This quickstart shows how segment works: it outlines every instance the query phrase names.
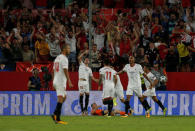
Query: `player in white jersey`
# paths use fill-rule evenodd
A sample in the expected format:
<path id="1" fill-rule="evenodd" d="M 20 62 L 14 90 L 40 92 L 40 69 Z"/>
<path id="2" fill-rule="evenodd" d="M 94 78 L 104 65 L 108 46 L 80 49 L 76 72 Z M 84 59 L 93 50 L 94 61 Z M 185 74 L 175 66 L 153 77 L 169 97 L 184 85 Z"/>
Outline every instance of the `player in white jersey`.
<path id="1" fill-rule="evenodd" d="M 126 94 L 127 97 L 125 103 L 126 104 L 125 109 L 126 114 L 129 114 L 128 113 L 128 112 L 130 108 L 129 102 L 131 97 L 132 96 L 133 96 L 134 91 L 135 93 L 138 97 L 142 104 L 144 108 L 147 112 L 147 116 L 148 115 L 150 110 L 151 110 L 151 107 L 149 106 L 147 101 L 145 100 L 142 101 L 142 95 L 141 80 L 140 75 L 142 74 L 150 83 L 152 87 L 152 82 L 149 80 L 147 76 L 144 72 L 140 64 L 136 64 L 135 61 L 135 60 L 134 56 L 130 56 L 129 58 L 129 62 L 130 64 L 125 65 L 125 66 L 122 71 L 121 71 L 117 73 L 118 75 L 123 73 L 126 72 L 128 76 L 128 84 Z M 127 116 L 129 115 L 127 115 L 125 115 Z"/>
<path id="2" fill-rule="evenodd" d="M 115 93 L 114 98 L 115 96 L 113 103 L 114 101 L 114 105 L 116 101 L 117 96 L 119 98 L 121 102 L 125 104 L 124 93 L 123 86 L 120 80 L 120 78 L 118 74 L 117 77 L 117 82 L 115 86 Z M 129 109 L 130 112 L 127 114 L 130 115 L 134 112 L 133 111 L 132 109 Z M 121 116 L 124 117 L 126 117 L 126 115 Z M 116 104 L 117 106 L 117 103 Z"/>
<path id="3" fill-rule="evenodd" d="M 116 71 L 112 69 L 109 65 L 110 65 L 108 60 L 105 60 L 104 63 L 104 67 L 100 69 L 99 73 L 100 73 L 99 85 L 98 90 L 100 90 L 100 87 L 103 82 L 103 103 L 104 105 L 108 105 L 108 116 L 111 116 L 111 114 L 113 106 L 113 101 L 115 90 L 116 89 L 114 89 L 117 82 L 117 80 Z"/>
<path id="4" fill-rule="evenodd" d="M 67 124 L 67 122 L 64 122 L 60 120 L 61 111 L 62 105 L 64 102 L 66 98 L 66 84 L 68 80 L 69 87 L 73 87 L 72 83 L 69 76 L 68 69 L 68 60 L 67 55 L 71 54 L 70 53 L 70 47 L 69 45 L 65 45 L 62 47 L 62 51 L 60 55 L 58 55 L 54 61 L 53 71 L 53 87 L 55 88 L 57 95 L 57 103 L 56 108 L 52 116 L 53 120 L 57 123 L 62 124 Z"/>
<path id="5" fill-rule="evenodd" d="M 91 68 L 87 65 L 89 65 L 89 61 L 88 57 L 85 57 L 84 62 L 84 64 L 82 60 L 82 59 L 84 55 L 87 55 L 89 51 L 87 49 L 85 52 L 81 53 L 78 57 L 79 65 L 80 63 L 79 70 L 79 79 L 78 84 L 80 95 L 80 100 L 79 100 L 81 108 L 82 115 L 86 115 L 88 114 L 88 110 L 86 109 L 88 109 L 89 97 L 89 79 L 91 76 L 91 79 L 98 83 L 99 80 L 94 78 L 92 72 Z M 85 108 L 83 108 L 83 99 L 85 93 Z"/>
<path id="6" fill-rule="evenodd" d="M 125 101 L 124 96 L 122 83 L 121 83 L 119 75 L 117 75 L 117 82 L 115 88 L 115 97 L 118 97 L 121 101 L 122 102 L 124 103 Z"/>
<path id="7" fill-rule="evenodd" d="M 165 116 L 166 114 L 167 109 L 163 106 L 160 100 L 158 100 L 157 96 L 156 98 L 155 85 L 159 84 L 158 83 L 158 79 L 151 73 L 151 69 L 150 65 L 146 64 L 144 66 L 144 71 L 147 75 L 147 76 L 151 81 L 153 83 L 153 87 L 149 85 L 151 84 L 149 82 L 145 77 L 144 80 L 146 88 L 146 90 L 143 94 L 143 98 L 142 96 L 143 101 L 146 97 L 151 97 L 153 100 L 155 102 L 160 106 L 164 113 Z"/>

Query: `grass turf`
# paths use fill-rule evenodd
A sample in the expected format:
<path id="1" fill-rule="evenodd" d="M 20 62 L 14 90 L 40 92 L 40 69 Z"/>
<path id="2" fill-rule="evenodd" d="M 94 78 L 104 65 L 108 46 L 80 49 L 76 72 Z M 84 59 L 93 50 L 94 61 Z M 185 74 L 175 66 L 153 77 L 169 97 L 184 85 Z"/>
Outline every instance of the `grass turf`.
<path id="1" fill-rule="evenodd" d="M 65 116 L 61 118 L 63 120 L 68 122 L 68 125 L 55 124 L 51 118 L 50 116 L 0 116 L 0 131 L 126 131 L 130 130 L 133 131 L 167 131 L 195 131 L 195 117 L 191 116 L 192 117 L 176 116 L 169 116 L 165 117 L 161 116 L 151 116 L 150 118 L 146 118 L 143 116 L 131 116 L 127 118 L 124 118 L 117 116 L 109 118 L 101 116 L 87 116 L 83 117 L 79 116 Z"/>

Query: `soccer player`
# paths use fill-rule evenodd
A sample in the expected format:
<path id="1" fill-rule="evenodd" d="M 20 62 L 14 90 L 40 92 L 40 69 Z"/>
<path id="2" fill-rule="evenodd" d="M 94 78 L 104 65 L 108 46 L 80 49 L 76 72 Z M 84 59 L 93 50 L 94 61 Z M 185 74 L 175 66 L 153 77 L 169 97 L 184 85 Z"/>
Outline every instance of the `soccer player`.
<path id="1" fill-rule="evenodd" d="M 65 45 L 62 47 L 62 51 L 60 55 L 58 55 L 54 61 L 54 65 L 53 68 L 54 72 L 53 76 L 53 85 L 56 91 L 57 95 L 57 104 L 54 112 L 52 116 L 53 120 L 57 123 L 62 124 L 67 124 L 67 122 L 61 121 L 60 117 L 61 113 L 62 104 L 63 104 L 66 98 L 66 84 L 68 80 L 69 87 L 73 87 L 72 83 L 69 76 L 68 69 L 68 60 L 67 55 L 71 54 L 70 53 L 70 47 L 69 45 Z"/>
<path id="2" fill-rule="evenodd" d="M 100 116 L 104 116 L 108 114 L 108 110 L 103 110 L 98 108 L 102 107 L 100 106 L 95 103 L 94 103 L 92 104 L 91 105 L 91 109 L 92 107 L 91 114 L 91 115 Z M 119 114 L 122 116 L 126 115 L 125 114 L 125 112 L 118 110 L 113 110 L 111 113 L 112 116 Z"/>
<path id="3" fill-rule="evenodd" d="M 150 65 L 146 64 L 144 66 L 144 71 L 149 79 L 153 82 L 153 87 L 152 85 L 151 87 L 149 82 L 145 77 L 144 80 L 147 90 L 143 93 L 143 98 L 142 96 L 143 101 L 146 97 L 151 97 L 153 100 L 155 102 L 160 106 L 165 116 L 166 114 L 167 109 L 163 106 L 160 100 L 158 100 L 157 96 L 156 98 L 155 85 L 158 84 L 158 79 L 151 73 L 151 69 Z"/>
<path id="4" fill-rule="evenodd" d="M 94 78 L 92 72 L 91 68 L 87 65 L 89 65 L 89 61 L 88 57 L 85 57 L 84 62 L 84 64 L 82 60 L 82 59 L 84 55 L 87 55 L 89 51 L 87 49 L 85 52 L 81 53 L 78 57 L 79 65 L 80 63 L 79 70 L 79 79 L 78 84 L 80 95 L 80 102 L 79 100 L 80 104 L 82 113 L 82 115 L 87 115 L 88 113 L 88 109 L 87 111 L 89 100 L 89 77 L 91 77 L 91 79 L 98 83 L 99 80 Z M 83 107 L 83 97 L 85 93 L 85 107 Z"/>
<path id="5" fill-rule="evenodd" d="M 147 101 L 142 99 L 140 98 L 142 98 L 142 94 L 141 81 L 140 74 L 142 74 L 149 82 L 152 87 L 152 82 L 149 80 L 147 76 L 144 72 L 140 64 L 136 64 L 135 61 L 135 60 L 134 56 L 130 56 L 129 59 L 129 63 L 131 64 L 126 64 L 124 68 L 119 72 L 116 74 L 118 75 L 123 73 L 126 72 L 128 76 L 128 84 L 126 94 L 126 98 L 127 96 L 125 103 L 125 108 L 126 116 L 129 116 L 127 115 L 130 108 L 129 102 L 131 97 L 132 96 L 133 96 L 134 91 L 135 93 L 138 97 L 147 113 L 146 112 L 146 116 L 148 116 L 150 111 L 151 111 L 151 107 L 149 106 Z"/>
<path id="6" fill-rule="evenodd" d="M 108 105 L 108 115 L 110 118 L 112 110 L 113 106 L 113 99 L 115 91 L 115 89 L 114 89 L 117 82 L 117 80 L 116 71 L 111 68 L 110 65 L 109 60 L 106 59 L 104 62 L 104 67 L 100 69 L 100 76 L 98 90 L 100 90 L 100 87 L 103 81 L 103 103 L 104 105 Z"/>
<path id="7" fill-rule="evenodd" d="M 119 75 L 117 75 L 117 82 L 115 86 L 115 93 L 114 98 L 115 96 L 114 101 L 114 105 L 118 104 L 115 102 L 115 100 L 117 97 L 119 98 L 121 102 L 125 104 L 124 93 L 123 87 L 121 82 L 120 79 Z M 130 111 L 129 115 L 133 113 L 133 110 L 131 109 L 128 110 Z"/>

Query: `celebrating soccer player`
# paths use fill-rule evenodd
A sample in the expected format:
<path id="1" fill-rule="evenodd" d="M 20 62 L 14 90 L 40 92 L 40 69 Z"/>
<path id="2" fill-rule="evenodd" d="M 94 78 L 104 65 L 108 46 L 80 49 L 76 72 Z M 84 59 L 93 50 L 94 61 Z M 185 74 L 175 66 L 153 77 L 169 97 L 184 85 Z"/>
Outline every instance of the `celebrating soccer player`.
<path id="1" fill-rule="evenodd" d="M 55 110 L 52 116 L 53 120 L 57 123 L 62 124 L 67 124 L 67 122 L 61 121 L 60 118 L 62 105 L 66 98 L 66 84 L 68 80 L 69 87 L 73 87 L 72 83 L 69 76 L 68 69 L 68 60 L 67 55 L 71 54 L 70 53 L 70 46 L 68 45 L 64 45 L 62 48 L 62 53 L 56 57 L 55 61 L 54 59 L 54 64 L 53 68 L 54 70 L 54 74 L 53 85 L 56 90 L 58 100 L 57 101 L 56 109 Z"/>
<path id="2" fill-rule="evenodd" d="M 153 100 L 155 102 L 160 106 L 163 111 L 164 115 L 166 115 L 166 113 L 167 109 L 163 106 L 160 100 L 158 100 L 157 96 L 156 98 L 155 86 L 158 82 L 158 79 L 151 73 L 151 69 L 150 65 L 146 64 L 144 66 L 144 71 L 149 79 L 153 82 L 153 86 L 150 86 L 150 84 L 148 80 L 144 78 L 144 81 L 147 89 L 143 94 L 143 98 L 142 96 L 143 101 L 146 97 L 151 97 Z"/>
<path id="3" fill-rule="evenodd" d="M 142 98 L 142 94 L 141 81 L 140 74 L 144 74 L 143 75 L 150 83 L 152 87 L 152 82 L 149 80 L 147 76 L 144 72 L 140 64 L 136 64 L 135 61 L 135 60 L 134 56 L 130 56 L 129 59 L 129 63 L 131 64 L 126 64 L 122 71 L 121 71 L 117 73 L 118 75 L 123 73 L 126 72 L 128 76 L 128 84 L 126 94 L 127 97 L 125 103 L 125 108 L 126 116 L 128 116 L 128 112 L 130 108 L 130 104 L 129 103 L 131 96 L 133 96 L 134 91 L 135 93 L 138 97 L 147 113 L 146 114 L 147 117 L 150 113 L 149 112 L 151 111 L 151 107 L 149 106 L 147 101 L 142 99 L 140 98 Z"/>
<path id="4" fill-rule="evenodd" d="M 104 62 L 104 67 L 99 70 L 100 74 L 99 85 L 98 90 L 100 90 L 100 87 L 103 81 L 103 103 L 104 105 L 108 105 L 108 115 L 110 118 L 112 110 L 113 106 L 113 99 L 115 91 L 115 89 L 114 89 L 117 82 L 117 80 L 116 71 L 111 68 L 110 65 L 109 60 L 106 59 Z"/>
<path id="5" fill-rule="evenodd" d="M 96 82 L 98 82 L 98 79 L 95 79 L 93 76 L 91 68 L 87 65 L 89 65 L 89 58 L 87 57 L 85 57 L 84 62 L 84 64 L 82 60 L 83 56 L 88 54 L 88 50 L 86 50 L 86 51 L 80 54 L 78 58 L 79 64 L 80 64 L 79 69 L 79 79 L 78 84 L 80 95 L 80 102 L 79 100 L 80 104 L 82 113 L 82 115 L 87 115 L 88 113 L 88 109 L 87 111 L 89 100 L 89 77 Z M 83 106 L 83 97 L 85 93 L 85 109 Z"/>

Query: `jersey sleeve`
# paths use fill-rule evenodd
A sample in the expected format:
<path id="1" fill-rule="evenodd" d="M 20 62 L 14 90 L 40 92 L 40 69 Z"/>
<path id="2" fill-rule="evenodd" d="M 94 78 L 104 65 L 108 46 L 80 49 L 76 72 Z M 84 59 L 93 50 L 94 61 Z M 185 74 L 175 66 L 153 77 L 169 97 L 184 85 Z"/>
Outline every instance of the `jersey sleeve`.
<path id="1" fill-rule="evenodd" d="M 89 71 L 89 76 L 92 77 L 93 77 L 93 74 L 91 68 Z"/>
<path id="2" fill-rule="evenodd" d="M 104 74 L 103 69 L 100 69 L 99 72 L 99 74 Z"/>
<path id="3" fill-rule="evenodd" d="M 154 77 L 156 76 L 151 73 L 152 75 L 151 74 L 151 79 L 154 81 L 158 78 Z"/>
<path id="4" fill-rule="evenodd" d="M 82 62 L 81 60 L 80 65 L 84 65 L 83 60 Z"/>
<path id="5" fill-rule="evenodd" d="M 143 69 L 141 65 L 138 65 L 138 70 L 140 74 L 144 74 L 144 73 Z"/>
<path id="6" fill-rule="evenodd" d="M 68 69 L 68 59 L 66 58 L 62 60 L 62 68 L 64 69 Z"/>
<path id="7" fill-rule="evenodd" d="M 116 75 L 117 73 L 114 69 L 113 71 L 113 75 Z"/>

